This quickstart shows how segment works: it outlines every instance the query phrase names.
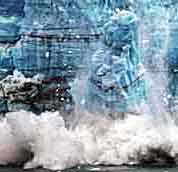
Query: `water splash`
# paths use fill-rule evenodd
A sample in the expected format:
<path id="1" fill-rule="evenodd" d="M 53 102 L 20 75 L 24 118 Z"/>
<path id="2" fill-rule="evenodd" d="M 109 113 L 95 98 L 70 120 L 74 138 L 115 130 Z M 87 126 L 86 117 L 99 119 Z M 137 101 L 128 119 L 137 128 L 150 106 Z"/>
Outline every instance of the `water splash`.
<path id="1" fill-rule="evenodd" d="M 20 163 L 24 160 L 25 152 L 30 152 L 34 155 L 32 159 L 25 163 L 24 168 L 32 168 L 40 166 L 47 168 L 60 170 L 78 165 L 87 164 L 95 165 L 100 164 L 113 165 L 152 163 L 173 163 L 178 164 L 178 139 L 176 136 L 178 129 L 168 112 L 166 103 L 167 99 L 164 94 L 167 87 L 167 73 L 156 73 L 150 72 L 150 69 L 159 70 L 163 65 L 169 39 L 169 28 L 167 24 L 167 16 L 164 16 L 165 9 L 159 5 L 154 8 L 150 8 L 146 13 L 144 25 L 143 31 L 143 35 L 150 37 L 147 39 L 142 37 L 143 45 L 143 50 L 142 54 L 146 60 L 153 62 L 157 61 L 156 66 L 149 66 L 147 62 L 145 66 L 147 70 L 145 79 L 149 82 L 148 87 L 148 103 L 136 107 L 137 111 L 133 114 L 127 113 L 127 117 L 123 120 L 114 120 L 109 117 L 102 114 L 91 114 L 87 112 L 82 108 L 83 103 L 84 89 L 87 78 L 85 74 L 80 74 L 80 78 L 76 78 L 76 83 L 72 83 L 73 93 L 77 93 L 74 97 L 77 104 L 76 112 L 72 114 L 66 129 L 66 121 L 62 118 L 62 114 L 49 112 L 46 112 L 37 117 L 33 112 L 20 111 L 8 113 L 0 122 L 0 132 L 1 136 L 0 143 L 0 164 Z M 149 27 L 150 31 L 154 31 L 152 36 L 146 35 L 144 29 Z M 12 89 L 13 85 L 11 84 L 7 87 Z M 160 28 L 166 32 L 160 33 Z M 23 81 L 27 80 L 21 74 Z M 160 20 L 163 16 L 165 20 Z M 159 82 L 159 89 L 155 89 L 158 87 Z M 35 25 L 39 23 L 32 23 Z M 50 22 L 48 20 L 44 22 Z"/>
<path id="2" fill-rule="evenodd" d="M 145 116 L 138 116 L 128 115 L 128 118 L 123 121 L 117 120 L 111 120 L 101 116 L 96 116 L 87 113 L 83 113 L 83 117 L 78 121 L 78 125 L 72 129 L 65 128 L 64 121 L 58 112 L 54 113 L 47 112 L 37 116 L 29 112 L 22 111 L 18 112 L 8 113 L 6 118 L 0 122 L 0 128 L 2 125 L 1 136 L 1 151 L 3 154 L 0 158 L 0 162 L 4 164 L 16 162 L 21 162 L 21 150 L 25 150 L 33 153 L 34 155 L 33 159 L 25 164 L 24 168 L 32 168 L 42 166 L 45 168 L 56 169 L 63 169 L 79 165 L 86 164 L 95 165 L 99 164 L 114 165 L 131 164 L 154 163 L 158 163 L 162 162 L 167 163 L 178 163 L 177 159 L 178 157 L 178 139 L 176 136 L 178 129 L 175 125 L 169 124 L 162 126 L 154 123 L 151 118 L 145 118 Z M 7 153 L 5 157 L 4 152 Z"/>

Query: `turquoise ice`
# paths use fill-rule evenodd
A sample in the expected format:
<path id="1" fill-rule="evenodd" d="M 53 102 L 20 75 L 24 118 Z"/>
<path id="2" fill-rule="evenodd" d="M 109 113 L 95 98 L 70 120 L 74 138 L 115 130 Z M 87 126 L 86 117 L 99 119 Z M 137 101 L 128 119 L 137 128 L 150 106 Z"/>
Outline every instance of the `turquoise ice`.
<path id="1" fill-rule="evenodd" d="M 104 36 L 103 40 L 104 46 L 97 50 L 92 58 L 91 73 L 88 83 L 88 90 L 85 102 L 87 107 L 90 111 L 102 113 L 109 112 L 107 113 L 118 112 L 127 112 L 130 108 L 137 104 L 141 103 L 145 98 L 145 84 L 143 78 L 143 70 L 138 45 L 138 20 L 135 14 L 129 11 L 122 10 L 117 12 L 105 26 L 104 29 Z"/>
<path id="2" fill-rule="evenodd" d="M 169 43 L 167 49 L 167 55 L 168 73 L 169 81 L 168 90 L 169 96 L 168 94 L 170 109 L 172 113 L 176 113 L 177 112 L 178 102 L 177 104 L 178 96 L 178 85 L 177 87 L 178 81 L 178 16 L 177 12 L 178 8 L 178 3 L 177 1 L 173 1 L 173 3 L 170 7 L 169 27 L 170 28 L 169 37 Z"/>
<path id="3" fill-rule="evenodd" d="M 23 9 L 24 7 L 24 0 L 8 0 L 6 1 L 0 1 L 0 42 L 13 42 L 19 39 L 19 37 L 20 23 L 24 15 Z"/>

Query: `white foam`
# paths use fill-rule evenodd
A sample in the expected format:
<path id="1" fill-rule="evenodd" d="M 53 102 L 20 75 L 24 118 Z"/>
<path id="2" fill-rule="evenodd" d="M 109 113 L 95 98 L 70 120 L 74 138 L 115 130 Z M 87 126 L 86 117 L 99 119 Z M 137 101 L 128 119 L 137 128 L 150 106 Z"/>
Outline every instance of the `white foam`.
<path id="1" fill-rule="evenodd" d="M 25 155 L 23 153 L 23 149 L 22 151 L 21 147 L 16 140 L 15 136 L 13 135 L 12 130 L 8 123 L 6 119 L 1 119 L 0 122 L 0 164 L 3 165 L 7 165 L 11 163 L 22 163 L 20 162 L 24 161 Z"/>
<path id="2" fill-rule="evenodd" d="M 115 121 L 102 117 L 88 114 L 88 115 L 83 114 L 83 116 L 74 129 L 67 129 L 62 118 L 58 112 L 53 113 L 47 112 L 40 115 L 42 116 L 36 116 L 32 113 L 23 111 L 18 112 L 8 113 L 6 119 L 0 120 L 0 132 L 1 136 L 0 141 L 0 164 L 5 164 L 13 162 L 20 162 L 22 158 L 21 150 L 25 149 L 34 153 L 34 158 L 25 164 L 24 168 L 32 168 L 40 166 L 51 169 L 59 170 L 83 164 L 112 164 L 116 165 L 129 164 L 137 164 L 142 163 L 142 160 L 149 160 L 150 158 L 154 158 L 159 161 L 160 158 L 164 159 L 164 157 L 157 157 L 154 155 L 154 151 L 161 150 L 167 153 L 168 155 L 176 160 L 178 155 L 178 136 L 177 138 L 178 128 L 172 124 L 158 125 L 152 121 L 152 119 L 145 116 L 136 116 L 130 115 L 124 120 Z"/>
<path id="3" fill-rule="evenodd" d="M 57 113 L 51 113 L 47 112 L 40 115 L 42 116 L 36 116 L 32 113 L 21 111 L 22 112 L 11 113 L 7 114 L 7 120 L 13 129 L 13 133 L 23 148 L 25 146 L 29 151 L 34 153 L 34 157 L 32 161 L 27 163 L 24 168 L 33 168 L 38 166 L 42 166 L 46 168 L 53 169 L 62 169 L 73 166 L 82 162 L 83 149 L 82 145 L 76 136 L 65 128 L 64 122 L 61 116 Z"/>

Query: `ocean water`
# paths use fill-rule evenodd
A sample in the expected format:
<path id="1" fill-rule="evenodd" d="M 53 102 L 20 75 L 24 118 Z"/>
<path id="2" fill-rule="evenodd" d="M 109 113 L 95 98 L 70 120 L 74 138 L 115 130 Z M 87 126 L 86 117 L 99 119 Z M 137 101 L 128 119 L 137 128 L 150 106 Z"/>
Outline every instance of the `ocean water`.
<path id="1" fill-rule="evenodd" d="M 70 172 L 87 172 L 91 171 L 98 172 L 98 171 L 103 172 L 107 172 L 105 171 L 112 172 L 151 172 L 149 171 L 154 172 L 176 172 L 177 170 L 177 168 L 175 167 L 136 167 L 118 166 L 103 166 L 93 167 L 89 166 L 91 167 L 78 167 L 70 169 L 65 170 L 63 171 Z M 0 167 L 0 171 L 5 172 L 24 172 L 24 170 L 20 168 L 14 167 Z M 52 172 L 54 171 L 46 169 L 38 168 L 36 169 L 35 170 L 37 172 Z M 34 169 L 30 170 L 27 171 L 32 172 L 34 171 Z"/>
<path id="2" fill-rule="evenodd" d="M 105 166 L 101 167 L 101 166 L 99 167 L 91 167 L 83 168 L 79 167 L 65 170 L 63 171 L 70 172 L 87 172 L 92 171 L 99 172 L 97 171 L 103 172 L 107 171 L 111 172 L 115 171 L 113 172 L 151 172 L 149 171 L 154 172 L 176 172 L 177 170 L 177 168 L 175 167 L 128 167 L 124 166 L 120 167 L 114 166 L 116 167 L 109 166 Z M 11 167 L 2 167 L 1 166 L 0 171 L 5 172 L 24 172 L 24 170 L 19 168 Z M 39 168 L 37 169 L 35 169 L 36 172 L 54 172 L 51 170 Z M 30 170 L 27 171 L 32 172 L 34 171 L 34 169 Z"/>

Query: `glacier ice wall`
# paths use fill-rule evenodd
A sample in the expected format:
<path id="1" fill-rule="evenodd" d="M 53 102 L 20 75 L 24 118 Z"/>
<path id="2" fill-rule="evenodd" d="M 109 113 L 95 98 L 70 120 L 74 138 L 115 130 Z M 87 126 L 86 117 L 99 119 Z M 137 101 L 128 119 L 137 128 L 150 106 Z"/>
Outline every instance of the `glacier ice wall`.
<path id="1" fill-rule="evenodd" d="M 34 154 L 33 159 L 25 164 L 25 169 L 40 166 L 52 169 L 63 169 L 77 165 L 88 164 L 94 165 L 99 164 L 115 164 L 113 165 L 170 162 L 177 165 L 177 127 L 167 110 L 167 106 L 177 115 L 176 110 L 172 109 L 176 103 L 177 83 L 177 1 L 138 0 L 134 1 L 112 0 L 89 0 L 85 1 L 75 0 L 50 0 L 36 1 L 25 0 L 25 4 L 20 4 L 13 13 L 9 13 L 10 6 L 3 4 L 0 9 L 0 40 L 1 44 L 0 53 L 0 76 L 1 80 L 0 97 L 0 103 L 1 114 L 10 111 L 15 111 L 7 114 L 0 120 L 1 135 L 0 146 L 1 150 L 0 164 L 17 163 L 24 159 L 24 150 Z M 139 101 L 147 95 L 147 107 L 139 103 L 137 107 L 141 113 L 129 112 L 124 120 L 113 119 L 113 111 L 128 112 L 127 106 L 133 101 Z M 92 96 L 90 101 L 83 99 L 87 81 L 98 81 L 100 87 L 96 97 Z M 143 75 L 141 68 L 143 62 L 146 71 L 145 76 L 147 87 L 139 82 L 132 86 L 131 82 Z M 80 107 L 86 103 L 90 103 L 87 108 L 96 112 L 95 108 L 104 109 L 96 114 L 90 114 Z M 103 90 L 109 90 L 103 98 Z M 50 112 L 40 113 L 46 111 L 62 111 L 54 113 Z M 118 98 L 118 92 L 124 96 Z M 118 106 L 119 102 L 124 102 L 122 106 Z M 72 125 L 65 128 L 67 122 Z M 11 30 L 13 25 L 17 30 Z M 111 117 L 104 114 L 111 113 Z M 4 27 L 10 29 L 4 31 Z M 127 85 L 130 89 L 124 89 Z M 95 88 L 89 90 L 94 92 Z M 101 104 L 108 106 L 104 108 Z M 94 109 L 92 107 L 95 100 Z M 18 111 L 23 109 L 27 111 Z M 115 14 L 114 18 L 110 19 Z"/>

